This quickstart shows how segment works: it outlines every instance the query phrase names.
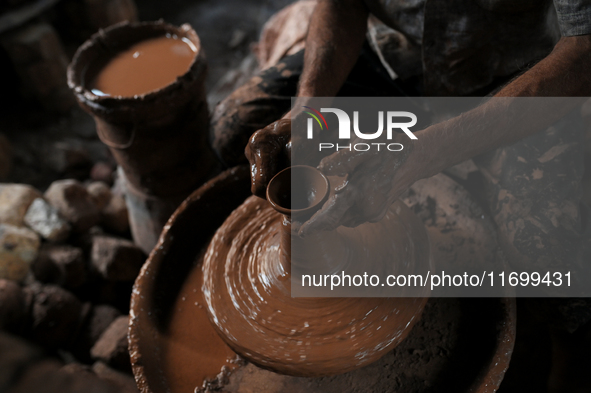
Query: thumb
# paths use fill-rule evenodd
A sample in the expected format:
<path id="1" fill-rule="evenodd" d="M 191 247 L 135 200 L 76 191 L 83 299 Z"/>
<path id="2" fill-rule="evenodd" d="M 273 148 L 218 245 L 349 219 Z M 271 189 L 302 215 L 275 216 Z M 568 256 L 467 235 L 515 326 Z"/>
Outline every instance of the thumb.
<path id="1" fill-rule="evenodd" d="M 327 231 L 335 229 L 343 224 L 348 211 L 352 207 L 353 198 L 346 192 L 338 193 L 331 196 L 321 209 L 317 212 L 307 221 L 302 225 L 298 232 L 298 236 L 305 237 L 321 231 Z"/>

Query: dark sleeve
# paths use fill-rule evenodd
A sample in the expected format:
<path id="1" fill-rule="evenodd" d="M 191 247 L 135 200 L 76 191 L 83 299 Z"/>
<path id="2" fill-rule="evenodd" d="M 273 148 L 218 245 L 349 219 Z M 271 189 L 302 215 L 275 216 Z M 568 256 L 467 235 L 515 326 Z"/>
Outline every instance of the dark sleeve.
<path id="1" fill-rule="evenodd" d="M 571 36 L 591 34 L 591 0 L 553 0 L 555 8 L 557 13 L 559 25 L 562 36 Z"/>

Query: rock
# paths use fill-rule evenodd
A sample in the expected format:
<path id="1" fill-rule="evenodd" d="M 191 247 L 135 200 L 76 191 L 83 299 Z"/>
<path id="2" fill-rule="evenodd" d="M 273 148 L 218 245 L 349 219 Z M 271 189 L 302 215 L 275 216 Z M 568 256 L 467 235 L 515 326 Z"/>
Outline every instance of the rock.
<path id="1" fill-rule="evenodd" d="M 35 22 L 25 24 L 2 37 L 2 45 L 24 85 L 35 95 L 46 109 L 61 112 L 67 112 L 75 102 L 73 95 L 69 92 L 66 81 L 66 74 L 68 59 L 57 33 L 51 25 L 45 22 Z"/>
<path id="2" fill-rule="evenodd" d="M 101 181 L 95 181 L 88 184 L 86 188 L 96 205 L 99 210 L 103 210 L 103 209 L 110 201 L 112 196 L 110 188 L 107 184 Z"/>
<path id="3" fill-rule="evenodd" d="M 33 364 L 22 371 L 7 393 L 78 393 L 82 392 L 89 393 L 120 393 L 120 389 L 115 385 L 98 377 L 92 372 L 81 366 L 77 368 L 70 365 L 63 367 L 58 361 L 49 358 Z"/>
<path id="4" fill-rule="evenodd" d="M 92 385 L 96 382 L 102 383 L 109 386 L 112 391 L 119 393 L 139 393 L 134 380 L 131 376 L 122 373 L 112 369 L 103 363 L 99 362 L 95 363 L 91 368 L 90 366 L 75 362 L 64 365 L 59 371 L 60 372 L 78 376 L 82 376 L 87 380 L 92 381 Z M 135 390 L 130 390 L 129 380 L 132 383 Z"/>
<path id="5" fill-rule="evenodd" d="M 82 184 L 76 180 L 68 179 L 70 180 L 61 180 L 53 182 L 45 193 L 45 197 L 60 213 L 71 225 L 75 232 L 81 233 L 86 231 L 99 222 L 100 218 L 99 211 L 90 195 Z"/>
<path id="6" fill-rule="evenodd" d="M 93 238 L 91 257 L 92 266 L 106 279 L 110 281 L 130 281 L 136 278 L 146 258 L 142 250 L 129 240 L 114 237 L 98 235 Z"/>
<path id="7" fill-rule="evenodd" d="M 10 143 L 4 134 L 0 134 L 0 180 L 5 179 L 9 174 L 12 168 L 12 148 Z"/>
<path id="8" fill-rule="evenodd" d="M 28 228 L 21 228 L 10 225 L 0 224 L 0 278 L 4 278 L 19 281 L 23 280 L 29 272 L 30 266 L 37 256 L 40 244 L 40 240 L 37 234 Z"/>
<path id="9" fill-rule="evenodd" d="M 93 344 L 93 346 L 108 327 L 109 327 L 114 320 L 118 318 L 121 314 L 117 309 L 111 306 L 107 305 L 98 305 L 94 307 L 89 320 L 87 333 Z"/>
<path id="10" fill-rule="evenodd" d="M 94 294 L 97 303 L 102 303 L 111 305 L 120 310 L 125 310 L 129 308 L 129 300 L 131 296 L 134 281 L 110 281 L 103 279 L 96 288 Z"/>
<path id="11" fill-rule="evenodd" d="M 31 313 L 32 320 L 31 335 L 32 339 L 42 345 L 53 348 L 63 348 L 75 340 L 78 334 L 80 327 L 85 316 L 83 304 L 70 292 L 55 285 L 43 285 L 36 283 L 27 287 L 26 290 L 32 292 L 33 296 L 33 303 Z"/>
<path id="12" fill-rule="evenodd" d="M 48 284 L 52 284 L 61 285 L 64 280 L 64 273 L 60 267 L 48 256 L 47 256 L 45 251 L 41 248 L 40 254 L 31 267 L 35 279 L 42 283 Z"/>
<path id="13" fill-rule="evenodd" d="M 101 181 L 107 184 L 112 185 L 114 180 L 114 174 L 115 168 L 111 165 L 105 162 L 100 161 L 93 165 L 90 172 L 90 176 L 93 181 Z"/>
<path id="14" fill-rule="evenodd" d="M 25 297 L 21 288 L 18 284 L 10 280 L 0 279 L 0 330 L 7 330 L 17 333 L 22 324 L 23 319 L 25 315 Z"/>
<path id="15" fill-rule="evenodd" d="M 41 351 L 33 347 L 20 338 L 5 333 L 0 330 L 0 392 L 7 392 L 14 381 L 25 368 L 38 360 L 41 356 Z"/>
<path id="16" fill-rule="evenodd" d="M 109 202 L 101 212 L 101 224 L 108 231 L 119 234 L 126 234 L 129 230 L 129 220 L 127 204 L 125 198 L 119 194 L 113 194 L 113 195 Z"/>
<path id="17" fill-rule="evenodd" d="M 43 237 L 43 238 L 53 242 L 61 242 L 68 238 L 71 228 L 67 221 L 62 218 L 56 208 L 52 206 L 42 198 L 36 198 L 29 207 L 24 218 L 24 223 L 30 228 Z"/>
<path id="18" fill-rule="evenodd" d="M 55 171 L 62 174 L 80 170 L 81 169 L 85 171 L 87 176 L 92 165 L 92 164 L 88 150 L 78 141 L 60 141 L 55 143 L 51 147 L 50 153 L 46 160 L 47 164 Z"/>
<path id="19" fill-rule="evenodd" d="M 84 323 L 78 338 L 73 346 L 75 355 L 81 360 L 86 361 L 90 361 L 90 350 L 96 343 L 100 337 L 111 324 L 115 320 L 122 314 L 115 308 L 108 305 L 101 304 L 93 307 L 90 312 L 88 317 Z"/>
<path id="20" fill-rule="evenodd" d="M 42 197 L 41 193 L 31 186 L 23 184 L 0 184 L 0 223 L 8 224 L 18 226 L 24 226 L 24 217 L 29 207 L 34 200 Z"/>
<path id="21" fill-rule="evenodd" d="M 93 359 L 102 361 L 111 366 L 119 370 L 127 372 L 131 370 L 130 356 L 128 350 L 128 343 L 127 336 L 129 320 L 129 316 L 125 315 L 118 318 L 114 321 L 101 336 L 91 350 L 91 355 Z"/>
<path id="22" fill-rule="evenodd" d="M 129 375 L 116 370 L 110 367 L 104 363 L 100 361 L 93 363 L 92 369 L 97 376 L 102 379 L 110 382 L 115 385 L 121 389 L 121 393 L 138 393 L 139 391 L 133 377 Z"/>
<path id="23" fill-rule="evenodd" d="M 38 258 L 32 265 L 32 270 L 35 277 L 39 282 L 56 284 L 68 288 L 76 288 L 82 285 L 86 280 L 86 269 L 83 251 L 79 248 L 66 245 L 57 245 L 47 244 L 41 247 Z"/>
<path id="24" fill-rule="evenodd" d="M 60 368 L 60 371 L 71 374 L 90 374 L 94 375 L 94 371 L 92 370 L 90 366 L 75 362 L 71 363 L 69 363 L 65 365 Z"/>
<path id="25" fill-rule="evenodd" d="M 128 392 L 115 383 L 110 382 L 108 378 L 99 378 L 90 367 L 75 363 L 71 363 L 65 366 L 56 360 L 51 358 L 43 357 L 42 352 L 25 341 L 17 337 L 0 332 L 0 383 L 0 392 L 7 393 L 116 393 Z"/>

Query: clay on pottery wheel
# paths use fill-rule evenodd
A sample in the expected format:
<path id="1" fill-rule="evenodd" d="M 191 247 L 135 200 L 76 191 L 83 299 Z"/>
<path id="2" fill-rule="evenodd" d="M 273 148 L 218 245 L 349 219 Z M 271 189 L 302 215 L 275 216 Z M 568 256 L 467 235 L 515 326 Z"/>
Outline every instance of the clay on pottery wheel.
<path id="1" fill-rule="evenodd" d="M 167 329 L 167 337 L 161 350 L 163 359 L 162 366 L 163 373 L 169 377 L 170 392 L 186 392 L 193 393 L 196 387 L 217 387 L 226 380 L 231 371 L 244 363 L 225 343 L 219 336 L 210 322 L 204 306 L 202 287 L 202 274 L 201 269 L 196 269 L 187 279 L 181 290 L 182 296 L 177 297 L 170 316 L 170 322 Z M 199 256 L 197 263 L 201 263 L 203 255 Z"/>
<path id="2" fill-rule="evenodd" d="M 337 376 L 318 378 L 298 378 L 274 373 L 249 364 L 234 370 L 229 378 L 223 373 L 206 385 L 228 392 L 298 393 L 304 391 L 314 393 L 345 393 L 397 391 L 411 391 L 419 393 L 463 392 L 492 393 L 498 389 L 509 363 L 515 337 L 515 300 L 483 299 L 435 299 L 431 297 L 420 320 L 401 344 L 372 365 Z M 199 377 L 203 372 L 196 366 L 202 362 L 201 347 L 211 347 L 211 335 L 196 328 L 189 334 L 178 334 L 184 327 L 174 325 L 183 320 L 182 311 L 204 310 L 197 307 L 191 308 L 188 300 L 201 288 L 194 284 L 201 274 L 201 257 L 215 232 L 229 215 L 250 195 L 249 169 L 245 166 L 226 171 L 194 192 L 179 208 L 165 227 L 161 237 L 137 279 L 132 296 L 130 328 L 130 350 L 133 369 L 138 386 L 143 393 L 186 393 L 203 384 Z M 453 259 L 460 267 L 468 263 L 465 258 L 479 260 L 498 253 L 493 232 L 483 229 L 493 224 L 488 216 L 474 213 L 471 207 L 476 204 L 461 187 L 443 175 L 425 180 L 425 186 L 432 186 L 425 197 L 423 188 L 416 189 L 417 197 L 430 199 L 432 203 L 409 204 L 417 215 L 433 229 L 439 228 L 439 245 L 448 247 L 450 242 L 461 247 L 460 234 L 474 239 L 468 252 L 457 253 L 454 258 L 439 246 L 432 248 L 434 261 Z M 447 205 L 448 200 L 465 204 L 471 208 L 457 210 Z M 199 312 L 184 316 L 187 320 L 200 318 Z M 445 187 L 433 182 L 444 178 Z M 437 220 L 431 219 L 434 208 L 437 212 Z M 456 224 L 449 231 L 450 221 Z M 172 351 L 181 348 L 175 355 Z"/>
<path id="3" fill-rule="evenodd" d="M 261 367 L 285 374 L 300 376 L 319 376 L 343 373 L 374 362 L 404 340 L 419 318 L 427 298 L 292 298 L 289 253 L 283 252 L 292 236 L 289 213 L 306 220 L 326 199 L 329 188 L 322 186 L 324 176 L 313 167 L 298 166 L 279 173 L 269 184 L 267 195 L 273 203 L 252 196 L 232 213 L 216 233 L 204 257 L 204 295 L 211 321 L 228 345 L 245 358 Z M 309 261 L 297 260 L 299 264 L 311 263 L 311 268 L 327 260 L 346 265 L 347 256 L 356 249 L 365 249 L 366 231 L 384 241 L 374 243 L 375 258 L 386 256 L 392 258 L 390 246 L 394 243 L 399 250 L 429 249 L 424 226 L 402 203 L 396 202 L 380 223 L 364 225 L 344 231 L 325 232 L 304 239 L 310 252 Z M 290 170 L 292 178 L 299 178 L 294 172 L 306 172 L 301 201 L 293 199 L 298 194 L 274 190 L 275 182 L 290 185 Z M 350 249 L 345 251 L 322 248 L 327 236 L 334 245 L 335 236 L 345 236 L 352 231 L 357 231 L 357 236 L 345 237 Z M 418 259 L 410 262 L 424 265 L 430 262 L 429 253 L 409 252 Z M 290 199 L 284 196 L 291 195 L 291 206 L 299 206 L 293 211 L 284 203 Z M 408 261 L 400 260 L 393 264 L 409 265 Z"/>

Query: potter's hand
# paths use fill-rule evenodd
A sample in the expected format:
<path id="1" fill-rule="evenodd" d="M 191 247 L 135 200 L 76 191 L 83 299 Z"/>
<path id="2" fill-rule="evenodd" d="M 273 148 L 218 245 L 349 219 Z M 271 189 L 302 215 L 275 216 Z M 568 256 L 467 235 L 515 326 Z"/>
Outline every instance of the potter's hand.
<path id="1" fill-rule="evenodd" d="M 326 176 L 347 176 L 345 183 L 337 188 L 334 193 L 320 210 L 310 219 L 302 225 L 299 231 L 300 235 L 305 236 L 321 230 L 331 230 L 343 225 L 350 227 L 354 227 L 365 222 L 375 222 L 380 220 L 394 201 L 420 176 L 417 166 L 413 165 L 412 143 L 405 141 L 403 151 L 395 152 L 382 149 L 380 151 L 372 150 L 363 152 L 343 150 L 323 159 L 318 167 Z M 357 140 L 352 143 L 365 142 L 362 140 Z"/>
<path id="2" fill-rule="evenodd" d="M 250 163 L 251 171 L 251 190 L 254 195 L 265 198 L 267 185 L 275 174 L 292 164 L 301 163 L 316 166 L 320 160 L 319 152 L 314 147 L 313 141 L 291 133 L 292 123 L 298 124 L 300 129 L 305 129 L 306 114 L 296 113 L 292 112 L 283 118 L 256 132 L 250 137 L 249 142 L 245 150 L 245 154 Z M 320 130 L 314 124 L 313 130 L 316 135 Z M 298 158 L 296 163 L 291 162 L 293 157 Z M 294 119 L 289 119 L 293 113 Z M 292 146 L 297 150 L 292 152 Z"/>
<path id="3" fill-rule="evenodd" d="M 251 192 L 264 199 L 267 185 L 273 176 L 281 170 L 289 166 L 291 145 L 291 119 L 281 119 L 260 130 L 256 131 L 250 138 L 247 146 L 245 150 L 245 154 L 250 163 L 251 173 Z"/>

